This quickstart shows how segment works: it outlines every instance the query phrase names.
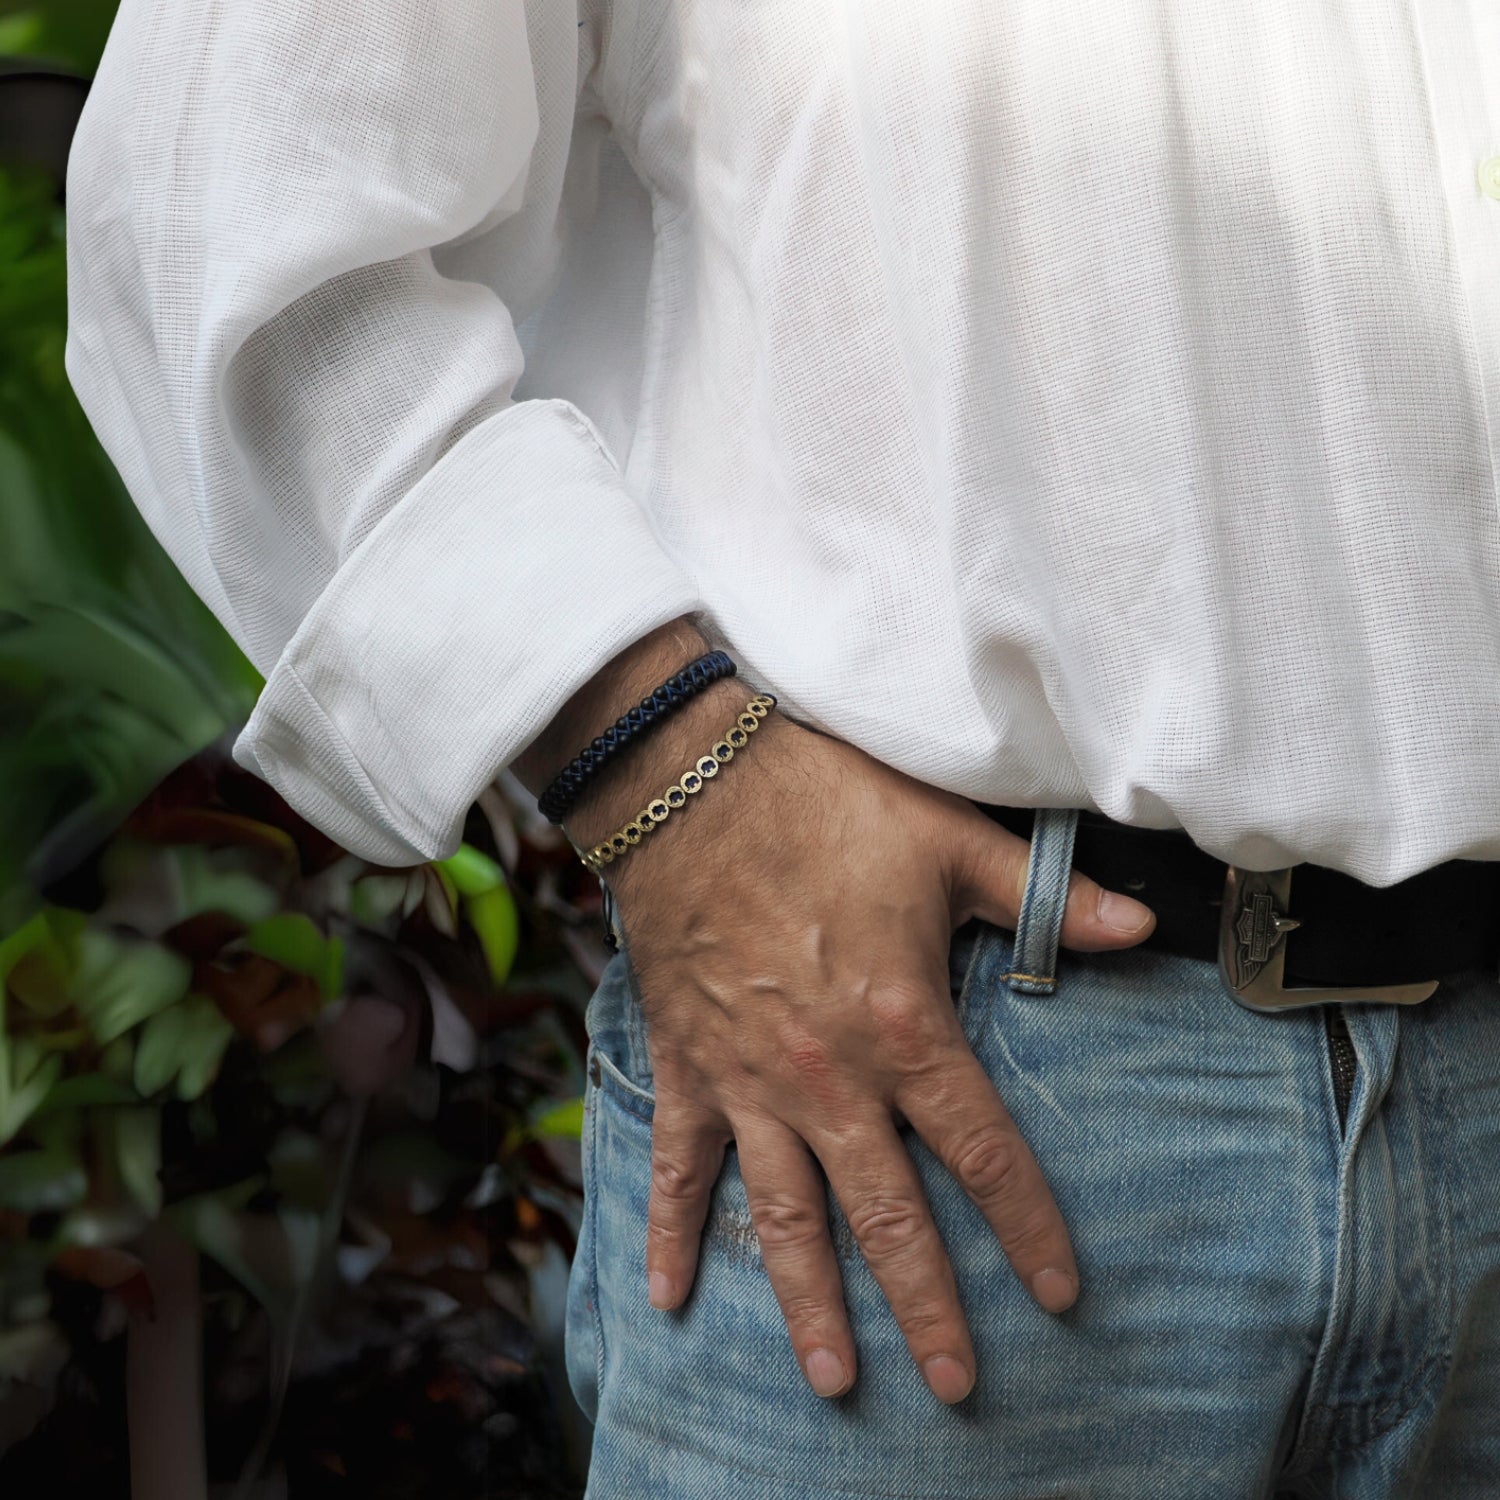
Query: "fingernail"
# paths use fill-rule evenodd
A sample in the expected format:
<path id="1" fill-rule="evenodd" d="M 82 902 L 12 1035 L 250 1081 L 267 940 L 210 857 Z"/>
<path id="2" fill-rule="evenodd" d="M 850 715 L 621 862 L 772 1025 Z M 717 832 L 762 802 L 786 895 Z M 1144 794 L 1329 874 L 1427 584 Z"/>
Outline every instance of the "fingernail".
<path id="1" fill-rule="evenodd" d="M 661 1310 L 669 1310 L 674 1306 L 676 1301 L 674 1284 L 668 1276 L 660 1272 L 651 1272 L 648 1279 L 649 1297 L 652 1307 Z"/>
<path id="2" fill-rule="evenodd" d="M 848 1383 L 847 1371 L 841 1359 L 831 1349 L 819 1348 L 808 1354 L 805 1363 L 805 1372 L 810 1385 L 819 1397 L 833 1397 L 843 1392 Z"/>
<path id="3" fill-rule="evenodd" d="M 937 1356 L 928 1359 L 923 1366 L 923 1373 L 927 1383 L 935 1396 L 944 1403 L 953 1404 L 965 1398 L 972 1388 L 973 1380 L 967 1369 L 957 1360 L 948 1356 Z"/>
<path id="4" fill-rule="evenodd" d="M 1076 1300 L 1078 1289 L 1076 1280 L 1066 1272 L 1055 1268 L 1048 1268 L 1040 1271 L 1031 1280 L 1032 1295 L 1043 1309 L 1054 1314 L 1063 1312 Z"/>
<path id="5" fill-rule="evenodd" d="M 1102 891 L 1097 910 L 1098 917 L 1105 925 L 1122 934 L 1132 934 L 1138 932 L 1153 916 L 1150 908 L 1128 896 L 1113 891 Z"/>

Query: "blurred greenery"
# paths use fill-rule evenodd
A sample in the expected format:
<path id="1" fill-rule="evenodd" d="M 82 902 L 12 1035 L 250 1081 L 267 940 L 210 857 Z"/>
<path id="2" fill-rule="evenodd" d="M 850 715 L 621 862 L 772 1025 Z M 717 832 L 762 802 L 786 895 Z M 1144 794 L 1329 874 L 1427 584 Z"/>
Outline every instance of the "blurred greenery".
<path id="1" fill-rule="evenodd" d="M 18 3 L 14 0 L 0 0 L 0 58 L 24 58 L 93 75 L 116 11 L 115 0 L 49 0 Z"/>
<path id="2" fill-rule="evenodd" d="M 121 1335 L 154 1306 L 151 1238 L 167 1232 L 203 1260 L 204 1389 L 180 1393 L 179 1418 L 206 1428 L 209 1477 L 247 1498 L 261 1473 L 278 1474 L 276 1494 L 358 1493 L 371 1499 L 502 1492 L 545 1500 L 577 1494 L 581 1428 L 568 1412 L 553 1333 L 538 1335 L 536 1300 L 571 1253 L 577 1216 L 584 1001 L 602 966 L 596 891 L 561 837 L 514 786 L 494 787 L 473 811 L 454 857 L 408 870 L 374 867 L 342 850 L 229 757 L 262 681 L 151 536 L 77 402 L 63 368 L 66 309 L 65 219 L 56 181 L 17 167 L 0 170 L 0 1492 L 30 1494 L 57 1483 L 98 1497 L 128 1492 L 128 1458 Z M 44 6 L 0 5 L 0 66 L 93 71 L 114 9 L 98 0 L 48 0 Z"/>
<path id="3" fill-rule="evenodd" d="M 54 185 L 41 176 L 0 173 L 0 493 L 4 498 L 0 562 L 0 837 L 0 932 L 11 929 L 37 905 L 37 883 L 94 843 L 166 772 L 249 712 L 260 678 L 153 540 L 87 423 L 62 367 L 67 312 L 64 220 Z"/>

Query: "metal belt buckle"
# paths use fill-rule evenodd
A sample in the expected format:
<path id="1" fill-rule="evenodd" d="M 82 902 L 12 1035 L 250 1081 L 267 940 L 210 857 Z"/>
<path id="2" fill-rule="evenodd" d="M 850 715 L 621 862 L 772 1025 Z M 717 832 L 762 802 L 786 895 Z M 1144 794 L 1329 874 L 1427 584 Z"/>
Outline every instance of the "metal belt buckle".
<path id="1" fill-rule="evenodd" d="M 1224 982 L 1234 1000 L 1250 1010 L 1271 1013 L 1330 1002 L 1414 1004 L 1427 1000 L 1438 988 L 1438 980 L 1374 987 L 1284 988 L 1285 936 L 1302 924 L 1287 914 L 1293 868 L 1259 872 L 1228 866 L 1227 870 L 1220 925 L 1219 966 Z"/>

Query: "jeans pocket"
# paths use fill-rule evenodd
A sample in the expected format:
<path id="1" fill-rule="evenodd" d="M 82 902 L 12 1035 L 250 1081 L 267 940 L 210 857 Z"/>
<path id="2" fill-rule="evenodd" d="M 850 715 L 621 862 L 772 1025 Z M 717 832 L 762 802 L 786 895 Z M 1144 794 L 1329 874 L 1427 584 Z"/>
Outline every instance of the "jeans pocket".
<path id="1" fill-rule="evenodd" d="M 627 954 L 622 948 L 609 963 L 588 1005 L 586 1023 L 591 1045 L 589 1072 L 590 1084 L 606 1098 L 648 1123 L 654 1114 L 655 1100 L 647 1026 Z"/>
<path id="2" fill-rule="evenodd" d="M 975 1014 L 975 994 L 982 986 L 977 982 L 980 974 L 992 961 L 992 954 L 997 943 L 1009 945 L 1010 934 L 978 918 L 973 918 L 954 932 L 949 953 L 949 973 L 950 995 L 962 1029 L 972 1045 L 974 1041 L 973 1026 L 983 1023 Z"/>

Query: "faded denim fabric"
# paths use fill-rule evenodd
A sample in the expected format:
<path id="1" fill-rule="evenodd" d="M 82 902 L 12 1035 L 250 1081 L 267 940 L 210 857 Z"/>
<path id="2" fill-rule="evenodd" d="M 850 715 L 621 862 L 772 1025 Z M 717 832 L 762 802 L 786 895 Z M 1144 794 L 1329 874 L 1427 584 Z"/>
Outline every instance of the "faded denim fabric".
<path id="1" fill-rule="evenodd" d="M 646 1033 L 623 953 L 613 960 L 590 1006 L 593 1069 L 584 1130 L 588 1210 L 568 1297 L 569 1370 L 576 1396 L 597 1423 L 589 1500 L 824 1500 L 847 1496 L 952 1500 L 1235 1500 L 1239 1497 L 1494 1497 L 1500 1494 L 1500 983 L 1479 971 L 1446 982 L 1425 1006 L 1346 1008 L 1360 1073 L 1341 1135 L 1321 1012 L 1253 1015 L 1225 995 L 1213 964 L 1150 952 L 1057 956 L 1055 993 L 1029 994 L 1012 980 L 1026 973 L 1009 932 L 974 921 L 954 936 L 951 989 L 969 1039 L 1044 1167 L 1073 1233 L 1083 1285 L 1079 1303 L 1059 1319 L 1040 1312 L 1014 1278 L 986 1223 L 919 1140 L 908 1137 L 954 1266 L 978 1352 L 978 1384 L 964 1404 L 945 1409 L 928 1393 L 835 1205 L 830 1211 L 861 1365 L 850 1395 L 827 1403 L 805 1387 L 759 1256 L 733 1151 L 717 1186 L 696 1289 L 684 1310 L 666 1315 L 648 1305 L 644 1253 L 653 1099 Z M 1020 920 L 1032 963 L 1057 938 L 1073 824 L 1049 819 Z"/>

